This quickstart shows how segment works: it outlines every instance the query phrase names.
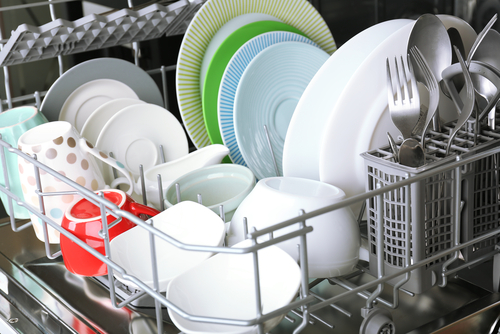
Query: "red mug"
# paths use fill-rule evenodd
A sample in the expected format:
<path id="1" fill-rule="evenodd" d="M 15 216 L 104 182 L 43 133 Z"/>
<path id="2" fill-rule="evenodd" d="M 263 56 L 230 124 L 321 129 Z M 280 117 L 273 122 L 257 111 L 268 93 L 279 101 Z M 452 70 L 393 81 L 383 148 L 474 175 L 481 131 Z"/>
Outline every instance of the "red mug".
<path id="1" fill-rule="evenodd" d="M 62 227 L 105 256 L 105 250 L 104 239 L 99 236 L 99 231 L 102 230 L 102 224 L 100 207 L 83 198 L 68 208 L 65 213 L 61 225 Z M 61 234 L 60 239 L 60 246 L 65 266 L 70 272 L 85 276 L 99 276 L 107 274 L 107 265 L 85 250 L 67 237 Z M 115 204 L 122 210 L 127 211 L 138 217 L 142 214 L 154 216 L 160 213 L 158 210 L 135 202 L 131 197 L 121 190 L 111 189 L 107 189 L 102 191 L 106 199 Z M 136 226 L 137 225 L 125 218 L 121 218 L 123 220 L 108 230 L 110 240 L 122 233 Z M 108 213 L 106 217 L 108 225 L 114 222 L 116 218 Z"/>

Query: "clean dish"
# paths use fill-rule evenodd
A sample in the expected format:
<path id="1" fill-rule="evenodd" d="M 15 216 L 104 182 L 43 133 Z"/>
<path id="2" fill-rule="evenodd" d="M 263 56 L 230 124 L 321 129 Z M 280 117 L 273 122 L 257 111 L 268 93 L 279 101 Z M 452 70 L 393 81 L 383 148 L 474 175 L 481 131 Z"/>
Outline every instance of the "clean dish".
<path id="1" fill-rule="evenodd" d="M 140 172 L 139 165 L 143 165 L 144 171 L 157 164 L 160 160 L 159 146 L 162 145 L 165 156 L 165 161 L 171 161 L 188 154 L 188 145 L 187 138 L 180 122 L 166 109 L 153 104 L 139 104 L 126 107 L 111 117 L 102 130 L 96 142 L 96 147 L 105 152 L 112 152 L 114 157 L 123 163 L 128 170 L 137 178 Z M 106 181 L 112 179 L 112 175 L 109 169 L 105 169 L 104 176 Z"/>
<path id="2" fill-rule="evenodd" d="M 359 67 L 343 90 L 339 98 L 331 108 L 330 116 L 327 121 L 320 148 L 319 170 L 320 180 L 337 186 L 343 189 L 348 197 L 365 192 L 366 173 L 363 159 L 360 154 L 369 150 L 387 145 L 387 131 L 394 137 L 398 137 L 399 132 L 391 120 L 387 106 L 386 71 L 385 63 L 387 58 L 392 58 L 406 54 L 408 38 L 414 23 L 411 23 L 398 30 L 381 43 Z M 443 21 L 446 27 L 455 26 L 460 33 L 464 30 L 464 26 L 458 21 L 449 21 L 445 17 Z M 358 215 L 360 204 L 353 207 L 354 214 Z M 448 111 L 440 107 L 441 117 Z M 470 45 L 468 40 L 464 38 L 464 45 Z"/>
<path id="3" fill-rule="evenodd" d="M 143 104 L 147 103 L 138 99 L 128 98 L 118 98 L 109 101 L 103 104 L 94 111 L 87 119 L 81 129 L 80 134 L 85 138 L 91 143 L 92 143 L 94 146 L 102 129 L 105 125 L 109 119 L 122 109 L 128 106 L 138 104 Z"/>
<path id="4" fill-rule="evenodd" d="M 256 36 L 242 46 L 233 56 L 226 67 L 221 80 L 217 104 L 217 113 L 220 131 L 224 145 L 230 149 L 230 157 L 233 163 L 247 165 L 241 155 L 236 139 L 234 129 L 234 100 L 237 87 L 243 72 L 254 57 L 260 52 L 271 45 L 287 41 L 292 41 L 305 43 L 317 46 L 319 46 L 308 38 L 296 33 L 283 31 L 273 31 Z"/>
<path id="5" fill-rule="evenodd" d="M 160 191 L 162 195 L 174 180 L 183 175 L 199 168 L 216 164 L 220 164 L 222 160 L 230 151 L 223 145 L 217 144 L 213 144 L 197 150 L 177 159 L 157 165 L 144 172 L 145 188 L 148 201 L 156 208 L 160 210 Z M 135 187 L 135 193 L 142 195 L 142 182 L 140 177 Z M 158 175 L 161 175 L 162 186 L 162 190 L 158 189 Z"/>
<path id="6" fill-rule="evenodd" d="M 228 64 L 235 52 L 249 40 L 263 33 L 274 31 L 288 31 L 303 35 L 303 33 L 291 26 L 281 22 L 269 21 L 260 21 L 246 25 L 232 33 L 221 45 L 213 57 L 206 74 L 205 83 L 202 96 L 203 115 L 207 132 L 212 143 L 223 143 L 219 127 L 217 111 L 217 103 L 220 85 L 224 72 Z"/>
<path id="7" fill-rule="evenodd" d="M 317 47 L 302 42 L 283 42 L 271 46 L 260 52 L 248 65 L 242 75 L 235 94 L 234 111 L 234 123 L 236 139 L 244 160 L 258 179 L 274 176 L 282 176 L 282 151 L 288 125 L 298 101 L 312 78 L 329 57 L 328 53 Z M 269 147 L 264 125 L 267 129 L 274 154 L 274 160 Z M 275 161 L 278 169 L 278 175 L 274 166 Z"/>
<path id="8" fill-rule="evenodd" d="M 337 203 L 345 198 L 345 193 L 339 188 L 323 182 L 307 179 L 291 177 L 271 177 L 259 181 L 251 192 L 238 207 L 232 219 L 228 233 L 228 246 L 242 241 L 246 238 L 243 226 L 243 217 L 247 218 L 247 226 L 249 232 L 254 227 L 260 230 L 296 217 L 301 209 L 310 212 Z M 344 207 L 337 210 L 331 211 L 307 220 L 307 225 L 313 227 L 313 231 L 307 234 L 307 246 L 309 277 L 314 278 L 334 277 L 351 273 L 355 268 L 358 262 L 360 247 L 360 233 L 358 224 L 350 208 Z M 277 246 L 286 252 L 294 259 L 298 260 L 297 244 L 301 243 L 298 237 L 278 243 Z M 296 224 L 273 232 L 274 237 L 279 237 L 299 229 Z M 267 235 L 259 238 L 259 241 L 269 240 Z"/>
<path id="9" fill-rule="evenodd" d="M 221 27 L 211 39 L 208 45 L 204 54 L 203 59 L 200 70 L 200 90 L 203 91 L 204 81 L 207 70 L 210 63 L 215 53 L 219 47 L 230 34 L 247 24 L 259 21 L 280 21 L 274 17 L 270 15 L 258 13 L 248 13 L 236 17 L 230 20 Z"/>
<path id="10" fill-rule="evenodd" d="M 344 87 L 360 65 L 365 61 L 376 47 L 389 36 L 399 29 L 414 21 L 406 19 L 396 19 L 377 24 L 361 32 L 346 42 L 330 57 L 312 79 L 300 99 L 290 122 L 283 149 L 283 176 L 301 177 L 319 181 L 319 149 L 326 122 Z"/>
<path id="11" fill-rule="evenodd" d="M 231 254 L 219 253 L 195 267 L 174 278 L 168 286 L 166 298 L 184 311 L 191 315 L 231 319 L 246 320 L 256 319 L 255 284 L 252 253 L 242 254 Z M 300 284 L 300 269 L 295 261 L 286 253 L 274 245 L 258 250 L 259 278 L 261 293 L 262 313 L 266 314 L 287 305 L 296 297 Z M 168 313 L 174 324 L 183 332 L 189 334 L 215 333 L 248 334 L 258 334 L 257 326 L 236 326 L 189 321 L 168 308 Z M 284 314 L 264 322 L 264 333 L 267 333 L 283 319 Z M 251 246 L 251 240 L 246 240 L 233 247 L 242 248 Z"/>
<path id="12" fill-rule="evenodd" d="M 209 0 L 200 8 L 190 23 L 186 31 L 180 47 L 176 75 L 176 89 L 180 112 L 183 121 L 189 136 L 197 148 L 206 146 L 210 144 L 210 140 L 204 124 L 200 85 L 200 69 L 204 54 L 211 39 L 222 26 L 230 20 L 240 15 L 250 13 L 259 13 L 271 15 L 283 22 L 300 30 L 323 49 L 331 55 L 337 48 L 332 35 L 324 19 L 308 1 L 302 0 L 274 1 L 271 7 L 267 1 L 245 0 Z"/>
<path id="13" fill-rule="evenodd" d="M 117 98 L 132 98 L 138 99 L 136 93 L 128 86 L 120 81 L 109 79 L 97 79 L 86 83 L 77 88 L 66 100 L 59 115 L 59 121 L 67 121 L 73 125 L 80 132 L 85 122 L 92 113 L 103 104 Z"/>
<path id="14" fill-rule="evenodd" d="M 60 112 L 67 98 L 80 86 L 90 81 L 98 79 L 111 79 L 119 81 L 127 85 L 136 93 L 140 100 L 150 103 L 162 106 L 164 104 L 162 95 L 158 87 L 149 74 L 139 67 L 127 61 L 114 58 L 97 58 L 79 64 L 74 66 L 68 70 L 55 81 L 47 92 L 41 104 L 40 111 L 46 116 L 49 121 L 54 121 L 58 120 Z"/>
<path id="15" fill-rule="evenodd" d="M 225 233 L 225 225 L 219 216 L 202 205 L 189 201 L 184 201 L 160 213 L 152 218 L 155 228 L 182 243 L 191 245 L 214 246 L 222 246 Z M 113 261 L 126 270 L 128 274 L 134 276 L 154 290 L 153 273 L 151 263 L 150 240 L 150 234 L 145 228 L 137 227 L 115 237 L 110 243 L 110 254 Z M 172 279 L 209 258 L 213 254 L 209 252 L 188 251 L 181 249 L 156 236 L 155 243 L 159 284 L 159 290 L 162 292 L 166 291 L 168 284 Z M 115 277 L 127 286 L 138 289 L 137 285 L 130 281 L 124 279 L 120 274 L 115 272 Z"/>
<path id="16" fill-rule="evenodd" d="M 172 181 L 166 190 L 164 198 L 165 207 L 169 208 L 178 203 L 176 184 L 179 184 L 180 200 L 198 201 L 198 195 L 201 195 L 201 203 L 219 215 L 220 213 L 220 207 L 223 206 L 225 221 L 229 222 L 238 206 L 254 187 L 256 182 L 254 174 L 246 167 L 240 165 L 230 164 L 219 164 L 201 168 L 187 173 Z"/>

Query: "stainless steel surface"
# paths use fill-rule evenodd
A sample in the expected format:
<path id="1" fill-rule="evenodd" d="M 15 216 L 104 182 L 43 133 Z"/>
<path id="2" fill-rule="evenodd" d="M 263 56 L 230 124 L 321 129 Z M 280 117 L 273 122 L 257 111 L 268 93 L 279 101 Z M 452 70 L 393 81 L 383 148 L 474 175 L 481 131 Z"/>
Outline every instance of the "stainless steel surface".
<path id="1" fill-rule="evenodd" d="M 425 162 L 425 157 L 424 150 L 421 144 L 416 139 L 412 138 L 406 138 L 402 143 L 399 149 L 399 163 L 400 163 L 406 166 L 413 167 L 418 167 L 422 166 Z"/>
<path id="2" fill-rule="evenodd" d="M 397 145 L 394 139 L 390 133 L 391 132 L 387 132 L 388 140 L 390 146 L 393 153 L 394 158 L 395 162 L 399 162 L 399 150 Z"/>

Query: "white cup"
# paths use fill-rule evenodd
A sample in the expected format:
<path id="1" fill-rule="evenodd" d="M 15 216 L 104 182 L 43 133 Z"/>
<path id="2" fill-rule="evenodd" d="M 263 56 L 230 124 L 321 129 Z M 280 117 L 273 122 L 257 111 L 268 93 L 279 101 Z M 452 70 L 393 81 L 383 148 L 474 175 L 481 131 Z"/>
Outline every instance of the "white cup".
<path id="1" fill-rule="evenodd" d="M 296 217 L 301 209 L 308 212 L 336 203 L 345 198 L 345 192 L 337 187 L 320 181 L 291 177 L 271 177 L 259 181 L 251 192 L 241 203 L 234 214 L 229 228 L 228 243 L 231 246 L 245 239 L 243 224 L 243 218 L 247 217 L 248 231 L 254 227 L 259 230 L 292 218 Z M 307 220 L 306 224 L 313 227 L 313 231 L 307 234 L 307 246 L 309 269 L 309 276 L 317 278 L 340 276 L 353 271 L 358 261 L 361 242 L 359 227 L 350 207 L 345 207 Z M 297 237 L 277 244 L 282 249 L 297 260 L 299 239 Z M 295 224 L 286 228 L 278 230 L 273 234 L 275 238 L 298 229 L 299 225 Z M 269 236 L 263 236 L 261 240 L 267 240 Z"/>
<path id="2" fill-rule="evenodd" d="M 115 168 L 125 176 L 120 182 L 126 182 L 129 186 L 128 195 L 133 192 L 133 177 L 123 164 L 96 149 L 82 137 L 69 122 L 59 121 L 42 124 L 33 128 L 24 133 L 18 140 L 18 148 L 25 153 L 32 156 L 36 154 L 37 160 L 80 185 L 93 191 L 106 188 L 101 171 L 98 167 L 95 158 L 100 160 Z M 39 197 L 36 192 L 37 189 L 34 166 L 23 158 L 19 156 L 18 163 L 21 184 L 25 200 L 32 205 L 39 209 Z M 78 201 L 82 197 L 72 194 L 52 196 L 43 196 L 44 213 L 56 223 L 61 224 L 65 210 Z M 64 182 L 40 169 L 41 191 L 46 193 L 74 191 L 74 188 Z M 35 215 L 31 214 L 34 229 L 37 237 L 41 240 L 45 240 L 43 233 L 41 220 Z M 48 225 L 49 243 L 59 243 L 59 232 Z M 112 182 L 111 187 L 117 186 L 119 182 Z"/>

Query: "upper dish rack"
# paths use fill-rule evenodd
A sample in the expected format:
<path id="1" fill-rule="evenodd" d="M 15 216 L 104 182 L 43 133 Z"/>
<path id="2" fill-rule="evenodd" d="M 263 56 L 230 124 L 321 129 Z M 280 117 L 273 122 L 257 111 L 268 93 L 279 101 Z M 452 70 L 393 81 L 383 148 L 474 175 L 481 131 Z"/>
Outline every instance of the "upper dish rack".
<path id="1" fill-rule="evenodd" d="M 88 51 L 158 38 L 162 36 L 168 36 L 184 33 L 193 16 L 205 0 L 180 0 L 175 2 L 168 1 L 162 1 L 137 9 L 123 9 L 106 14 L 91 14 L 74 21 L 58 19 L 38 27 L 25 24 L 20 25 L 11 35 L 7 42 L 0 51 L 0 66 L 7 66 L 65 55 Z M 162 5 L 165 2 L 169 4 Z"/>

